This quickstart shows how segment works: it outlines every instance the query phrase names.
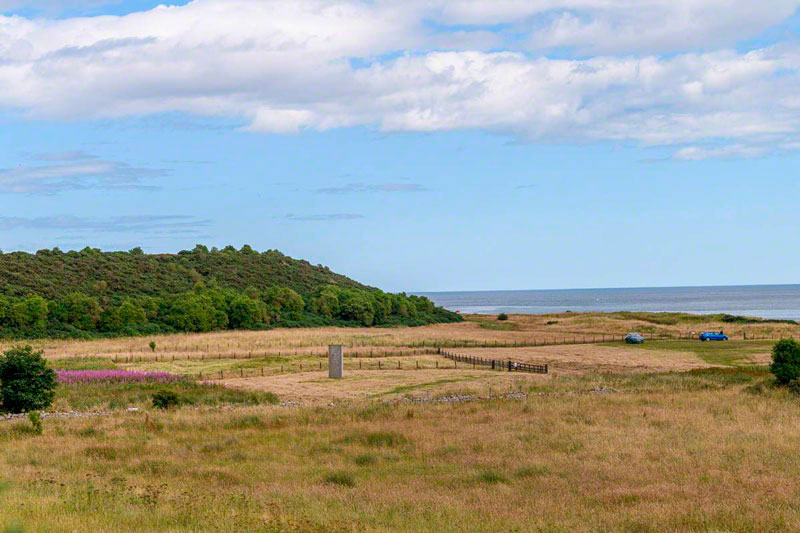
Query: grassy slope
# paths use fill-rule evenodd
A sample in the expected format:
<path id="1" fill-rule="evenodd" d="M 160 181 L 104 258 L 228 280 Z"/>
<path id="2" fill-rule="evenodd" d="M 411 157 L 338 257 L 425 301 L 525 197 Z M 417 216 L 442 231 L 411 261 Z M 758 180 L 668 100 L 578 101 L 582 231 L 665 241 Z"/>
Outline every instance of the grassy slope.
<path id="1" fill-rule="evenodd" d="M 302 294 L 306 294 L 317 286 L 324 284 L 363 288 L 361 284 L 321 266 L 314 266 L 305 261 L 293 259 L 275 251 L 260 253 L 225 249 L 217 252 L 146 255 L 123 252 L 103 252 L 93 251 L 60 253 L 47 251 L 35 254 L 19 252 L 0 254 L 0 294 L 15 296 L 37 294 L 51 300 L 73 291 L 96 295 L 95 282 L 104 281 L 108 284 L 108 293 L 116 297 L 126 295 L 159 295 L 180 293 L 191 289 L 197 281 L 215 278 L 222 286 L 242 290 L 250 286 L 262 290 L 275 286 L 290 287 Z"/>
<path id="2" fill-rule="evenodd" d="M 762 373 L 735 369 L 672 374 L 565 377 L 535 386 L 528 400 L 439 405 L 373 405 L 293 410 L 257 406 L 235 410 L 185 409 L 169 413 L 136 414 L 94 419 L 46 420 L 44 436 L 28 435 L 22 422 L 0 424 L 0 481 L 9 481 L 0 495 L 0 528 L 18 524 L 28 531 L 171 530 L 221 530 L 310 531 L 534 531 L 799 530 L 800 502 L 797 497 L 800 465 L 794 452 L 800 439 L 796 398 L 770 389 L 758 395 L 745 392 L 745 386 L 766 379 Z M 590 393 L 600 387 L 613 388 L 619 393 Z"/>

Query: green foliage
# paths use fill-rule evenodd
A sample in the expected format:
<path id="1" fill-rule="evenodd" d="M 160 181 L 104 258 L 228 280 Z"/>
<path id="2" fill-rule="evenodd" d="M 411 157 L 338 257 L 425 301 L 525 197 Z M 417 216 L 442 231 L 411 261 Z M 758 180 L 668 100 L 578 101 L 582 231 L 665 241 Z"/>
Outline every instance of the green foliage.
<path id="1" fill-rule="evenodd" d="M 326 267 L 312 265 L 305 261 L 294 259 L 274 250 L 258 253 L 246 245 L 239 251 L 230 246 L 218 251 L 199 245 L 192 250 L 171 254 L 144 254 L 139 247 L 127 252 L 103 252 L 89 248 L 79 251 L 63 252 L 57 249 L 33 254 L 22 252 L 0 254 L 0 295 L 16 298 L 38 295 L 54 302 L 73 292 L 100 297 L 95 291 L 97 282 L 104 282 L 111 301 L 118 305 L 126 298 L 151 297 L 162 297 L 191 291 L 198 280 L 208 284 L 213 278 L 220 287 L 242 292 L 250 286 L 262 293 L 273 287 L 288 287 L 303 297 L 323 285 L 333 285 L 345 288 L 368 288 L 353 280 L 332 272 Z"/>
<path id="2" fill-rule="evenodd" d="M 55 318 L 63 323 L 74 327 L 78 329 L 89 331 L 95 329 L 101 317 L 102 310 L 98 302 L 95 298 L 79 293 L 70 293 L 59 300 L 53 307 L 52 312 Z"/>
<path id="3" fill-rule="evenodd" d="M 153 393 L 152 398 L 152 406 L 159 409 L 168 409 L 179 406 L 181 404 L 181 400 L 177 393 L 168 389 L 163 389 Z"/>
<path id="4" fill-rule="evenodd" d="M 500 321 L 506 321 L 510 318 L 509 317 L 506 313 L 501 313 L 497 316 L 497 320 Z"/>
<path id="5" fill-rule="evenodd" d="M 772 352 L 772 362 L 770 366 L 770 371 L 775 375 L 777 384 L 786 385 L 800 378 L 800 345 L 794 339 L 782 339 L 774 345 Z"/>
<path id="6" fill-rule="evenodd" d="M 10 256 L 29 268 L 30 279 L 17 277 L 16 270 L 10 273 L 11 285 L 0 275 L 0 335 L 7 338 L 94 338 L 98 336 L 139 335 L 180 332 L 206 332 L 225 329 L 262 329 L 270 327 L 349 326 L 415 326 L 433 323 L 462 321 L 459 315 L 437 307 L 425 297 L 402 294 L 390 294 L 360 285 L 325 268 L 290 259 L 277 252 L 258 253 L 247 246 L 238 251 L 230 246 L 221 251 L 198 245 L 194 250 L 172 255 L 147 256 L 140 251 L 105 253 L 88 247 L 80 252 L 42 251 L 33 256 L 21 253 L 0 255 L 0 273 Z"/>
<path id="7" fill-rule="evenodd" d="M 0 395 L 3 410 L 14 413 L 43 409 L 50 406 L 53 400 L 57 383 L 55 372 L 47 366 L 41 352 L 34 352 L 30 346 L 12 348 L 5 352 L 0 360 Z"/>
<path id="8" fill-rule="evenodd" d="M 155 341 L 151 341 L 149 344 L 149 346 L 152 352 L 155 352 L 156 348 L 156 344 Z"/>
<path id="9" fill-rule="evenodd" d="M 43 425 L 41 415 L 38 411 L 32 411 L 28 413 L 28 418 L 31 424 L 33 432 L 37 434 L 41 435 L 43 431 Z"/>

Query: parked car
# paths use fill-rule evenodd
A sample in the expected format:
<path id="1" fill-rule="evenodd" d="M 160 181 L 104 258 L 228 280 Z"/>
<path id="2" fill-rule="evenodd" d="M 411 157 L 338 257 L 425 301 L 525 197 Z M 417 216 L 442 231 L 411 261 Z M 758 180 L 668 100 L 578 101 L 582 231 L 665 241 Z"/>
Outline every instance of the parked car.
<path id="1" fill-rule="evenodd" d="M 700 341 L 726 341 L 730 338 L 721 331 L 719 332 L 702 332 L 699 336 Z"/>
<path id="2" fill-rule="evenodd" d="M 641 335 L 637 333 L 629 333 L 625 338 L 625 342 L 629 344 L 642 344 L 645 342 L 645 338 Z"/>

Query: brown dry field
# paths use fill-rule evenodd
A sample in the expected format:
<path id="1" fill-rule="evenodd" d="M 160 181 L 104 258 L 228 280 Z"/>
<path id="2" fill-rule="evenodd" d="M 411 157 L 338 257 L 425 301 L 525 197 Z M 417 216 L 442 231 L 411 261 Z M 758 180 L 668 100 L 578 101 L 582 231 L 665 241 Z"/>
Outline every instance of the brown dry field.
<path id="1" fill-rule="evenodd" d="M 305 405 L 315 405 L 359 401 L 389 401 L 404 398 L 457 395 L 462 396 L 467 395 L 485 398 L 515 390 L 526 389 L 531 385 L 544 382 L 550 377 L 542 375 L 505 373 L 482 370 L 442 368 L 418 370 L 358 370 L 346 371 L 344 379 L 333 381 L 327 378 L 327 372 L 288 373 L 275 376 L 227 379 L 222 382 L 227 386 L 247 390 L 267 390 L 276 394 L 284 401 Z"/>
<path id="2" fill-rule="evenodd" d="M 619 372 L 649 372 L 682 371 L 711 366 L 691 352 L 658 349 L 636 350 L 626 346 L 595 344 L 583 344 L 517 348 L 497 348 L 483 349 L 465 348 L 457 350 L 459 354 L 469 355 L 485 358 L 505 359 L 536 364 L 548 364 L 551 373 Z"/>
<path id="3" fill-rule="evenodd" d="M 765 368 L 772 342 L 756 340 L 704 343 L 694 340 L 647 341 L 642 347 L 613 343 L 501 348 L 485 344 L 527 343 L 553 336 L 619 334 L 634 330 L 655 334 L 720 329 L 736 334 L 738 330 L 727 325 L 687 323 L 662 326 L 638 319 L 566 314 L 548 317 L 515 316 L 506 324 L 484 316 L 462 324 L 388 330 L 330 328 L 154 337 L 160 361 L 144 360 L 125 367 L 183 372 L 256 372 L 265 365 L 319 365 L 324 359 L 303 354 L 323 352 L 329 342 L 346 345 L 345 380 L 331 381 L 320 370 L 221 380 L 226 387 L 274 392 L 283 405 L 190 404 L 166 412 L 151 408 L 149 390 L 137 396 L 125 387 L 74 387 L 69 398 L 95 393 L 104 400 L 97 418 L 46 418 L 41 436 L 25 420 L 0 423 L 0 531 L 439 531 L 734 532 L 800 531 L 800 465 L 796 451 L 800 442 L 798 397 L 773 385 Z M 85 362 L 67 358 L 110 358 L 147 353 L 150 337 L 82 342 L 52 341 L 37 343 L 58 366 Z M 411 355 L 421 343 L 460 342 L 448 352 L 549 364 L 553 372 L 547 376 L 476 369 L 433 355 Z M 758 324 L 747 335 L 798 336 L 796 325 Z M 257 353 L 252 359 L 213 359 L 213 355 Z M 356 370 L 359 362 L 372 367 L 381 360 L 383 370 Z M 111 406 L 124 393 L 134 403 Z M 382 350 L 404 356 L 367 357 Z M 463 347 L 465 339 L 485 347 Z M 470 401 L 441 401 L 456 395 Z"/>
<path id="4" fill-rule="evenodd" d="M 323 354 L 329 344 L 343 344 L 350 354 L 408 353 L 438 344 L 475 344 L 489 346 L 493 344 L 531 344 L 592 341 L 616 336 L 618 340 L 626 333 L 636 331 L 647 335 L 695 336 L 699 331 L 724 329 L 734 339 L 741 338 L 746 331 L 748 337 L 800 337 L 800 326 L 774 323 L 748 324 L 727 324 L 717 321 L 700 321 L 693 317 L 649 314 L 564 313 L 549 315 L 511 315 L 508 321 L 500 322 L 491 316 L 469 315 L 466 322 L 411 328 L 331 328 L 278 329 L 265 331 L 230 331 L 201 334 L 182 334 L 83 341 L 59 340 L 30 341 L 26 343 L 43 350 L 48 358 L 115 356 L 120 357 L 150 355 L 149 341 L 157 343 L 156 353 L 164 357 L 189 355 L 228 356 L 235 354 L 285 355 L 292 354 Z M 11 342 L 0 342 L 0 350 L 11 346 Z"/>

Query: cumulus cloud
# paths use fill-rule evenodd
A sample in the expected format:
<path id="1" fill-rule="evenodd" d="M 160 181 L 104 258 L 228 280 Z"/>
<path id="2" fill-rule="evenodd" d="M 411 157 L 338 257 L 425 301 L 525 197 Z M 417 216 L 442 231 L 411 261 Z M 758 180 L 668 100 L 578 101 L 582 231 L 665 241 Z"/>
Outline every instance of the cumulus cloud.
<path id="1" fill-rule="evenodd" d="M 406 2 L 342 0 L 196 0 L 185 6 L 166 6 L 121 17 L 93 17 L 47 20 L 0 16 L 0 107 L 38 118 L 101 118 L 173 112 L 243 120 L 253 132 L 282 133 L 365 125 L 389 131 L 437 131 L 483 129 L 546 142 L 623 140 L 649 145 L 689 144 L 717 138 L 741 146 L 795 142 L 800 124 L 800 101 L 797 96 L 800 49 L 795 43 L 781 43 L 748 52 L 735 52 L 732 46 L 782 22 L 796 11 L 800 0 L 770 0 L 756 4 L 726 0 L 493 0 L 410 0 Z M 551 49 L 573 48 L 580 58 L 554 59 L 547 56 Z"/>

